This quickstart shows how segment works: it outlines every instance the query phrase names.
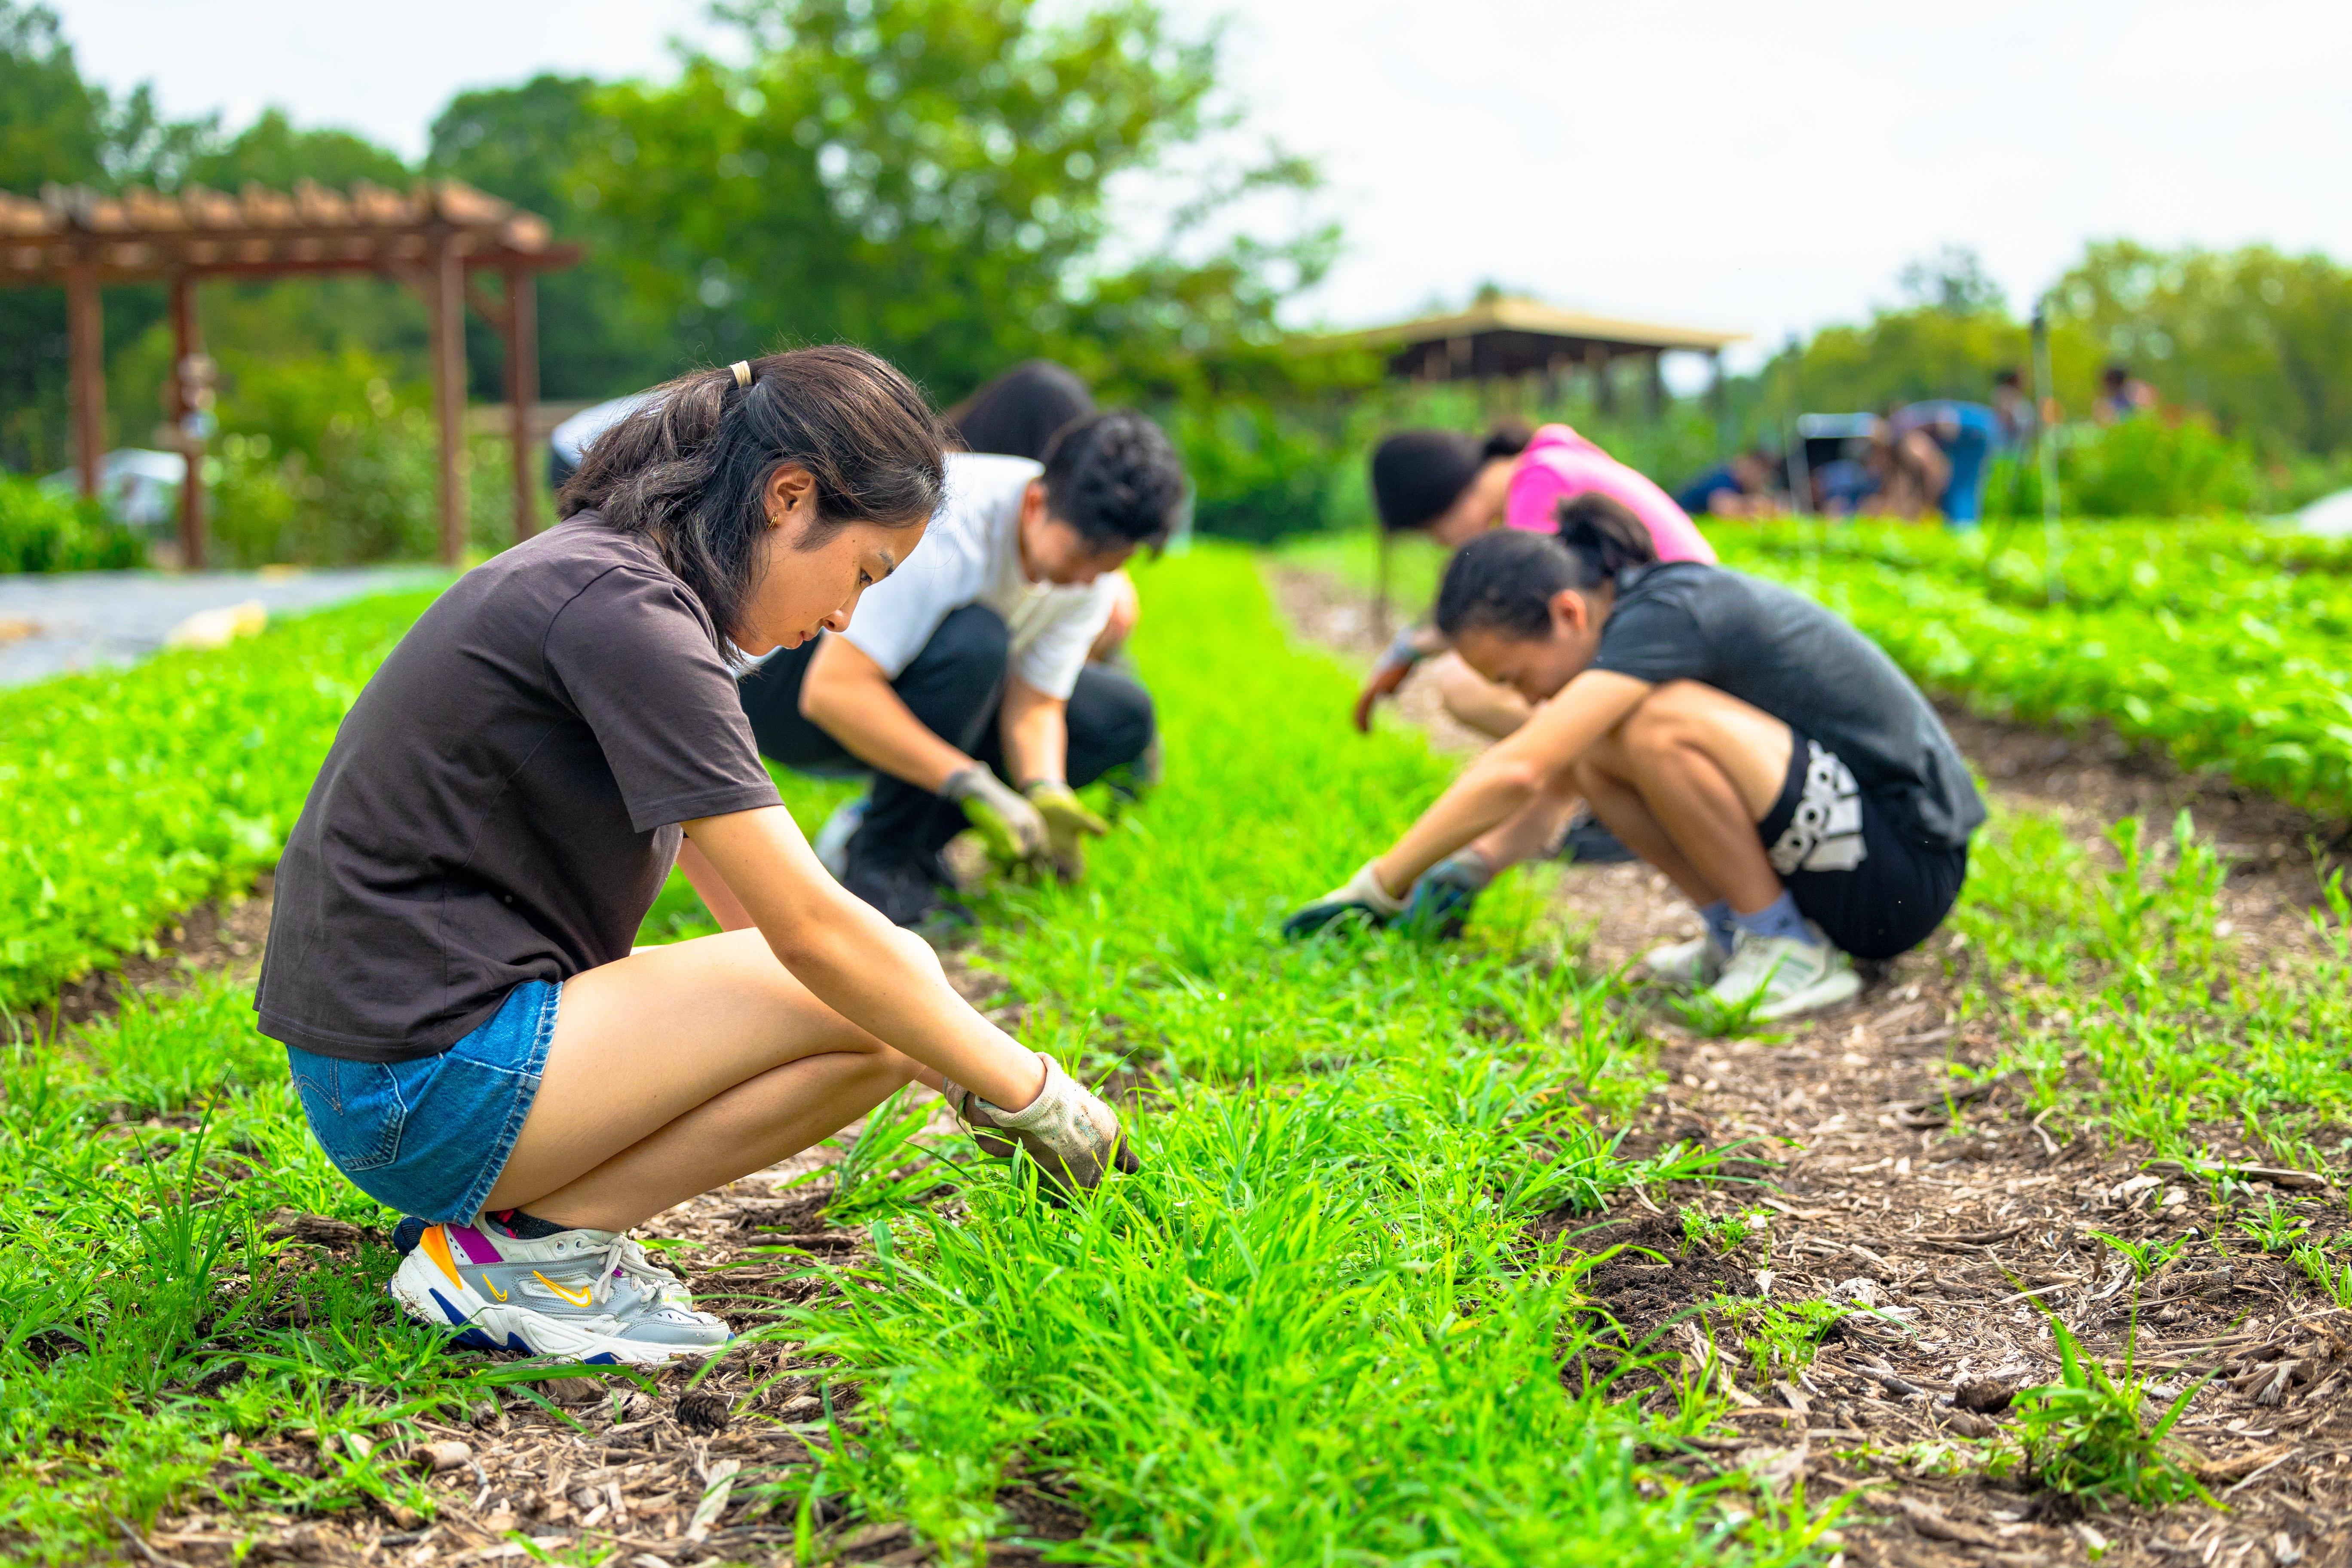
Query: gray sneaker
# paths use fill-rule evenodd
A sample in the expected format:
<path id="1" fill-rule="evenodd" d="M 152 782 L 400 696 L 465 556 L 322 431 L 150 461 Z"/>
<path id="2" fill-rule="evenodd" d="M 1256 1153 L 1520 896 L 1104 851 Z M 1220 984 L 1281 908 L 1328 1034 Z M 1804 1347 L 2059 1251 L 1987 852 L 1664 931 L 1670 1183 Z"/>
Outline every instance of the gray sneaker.
<path id="1" fill-rule="evenodd" d="M 1653 978 L 1668 984 L 1690 986 L 1710 986 L 1721 976 L 1730 955 L 1716 943 L 1711 934 L 1703 934 L 1697 938 L 1653 949 L 1641 959 L 1642 965 Z"/>
<path id="2" fill-rule="evenodd" d="M 1850 958 L 1832 944 L 1818 926 L 1807 921 L 1810 942 L 1789 937 L 1761 938 L 1744 931 L 1738 937 L 1732 956 L 1708 994 L 1725 1008 L 1738 1008 L 1755 1001 L 1753 1018 L 1769 1021 L 1813 1011 L 1852 999 L 1862 987 Z"/>
<path id="3" fill-rule="evenodd" d="M 589 1363 L 651 1364 L 715 1352 L 732 1337 L 723 1321 L 696 1310 L 682 1280 L 650 1261 L 641 1245 L 622 1233 L 576 1228 L 541 1239 L 523 1240 L 469 1226 L 428 1226 L 391 1279 L 390 1291 L 414 1317 L 435 1326 L 457 1329 L 459 1344 L 559 1356 Z"/>

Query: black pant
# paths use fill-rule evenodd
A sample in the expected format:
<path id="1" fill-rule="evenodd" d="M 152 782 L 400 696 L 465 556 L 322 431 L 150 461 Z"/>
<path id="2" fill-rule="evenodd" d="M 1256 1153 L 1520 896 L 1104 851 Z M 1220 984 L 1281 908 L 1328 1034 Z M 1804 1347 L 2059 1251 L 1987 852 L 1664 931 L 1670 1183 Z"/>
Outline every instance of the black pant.
<path id="1" fill-rule="evenodd" d="M 925 727 L 1002 775 L 1004 770 L 998 721 L 1009 658 L 1009 633 L 995 611 L 975 603 L 953 611 L 891 685 L 898 698 Z M 1068 783 L 1081 786 L 1143 753 L 1154 735 L 1153 704 L 1147 689 L 1129 676 L 1089 663 L 1082 672 L 1066 707 Z M 761 752 L 789 768 L 826 772 L 859 765 L 835 738 L 801 714 L 800 693 L 816 642 L 777 654 L 740 681 L 741 699 Z M 889 775 L 877 773 L 866 819 L 847 848 L 852 862 L 912 861 L 928 866 L 967 822 L 960 805 Z"/>

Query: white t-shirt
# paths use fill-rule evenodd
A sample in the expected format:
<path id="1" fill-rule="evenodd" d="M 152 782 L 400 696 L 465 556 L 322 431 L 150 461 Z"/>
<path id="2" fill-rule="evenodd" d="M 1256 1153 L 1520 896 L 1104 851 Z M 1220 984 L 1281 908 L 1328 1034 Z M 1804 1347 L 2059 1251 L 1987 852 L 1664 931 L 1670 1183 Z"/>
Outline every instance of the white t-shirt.
<path id="1" fill-rule="evenodd" d="M 921 543 L 890 577 L 866 591 L 844 636 L 894 679 L 911 663 L 950 612 L 977 602 L 1001 615 L 1011 635 L 1010 672 L 1048 697 L 1066 700 L 1114 606 L 1114 590 L 1106 577 L 1086 585 L 1060 586 L 1031 581 L 1021 569 L 1018 520 L 1026 486 L 1044 472 L 1040 464 L 1024 458 L 958 452 L 948 454 L 946 494 Z"/>

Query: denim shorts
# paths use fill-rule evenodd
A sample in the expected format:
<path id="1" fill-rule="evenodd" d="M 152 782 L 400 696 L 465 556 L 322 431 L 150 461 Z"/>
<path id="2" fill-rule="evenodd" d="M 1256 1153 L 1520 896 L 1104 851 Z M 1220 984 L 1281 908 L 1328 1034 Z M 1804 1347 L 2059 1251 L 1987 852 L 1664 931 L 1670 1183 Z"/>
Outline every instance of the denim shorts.
<path id="1" fill-rule="evenodd" d="M 389 1208 L 440 1224 L 473 1221 L 508 1161 L 537 1092 L 557 1016 L 561 984 L 531 980 L 514 988 L 495 1015 L 440 1055 L 394 1063 L 354 1062 L 288 1048 L 292 1078 L 314 1135 L 333 1163 L 361 1189 Z"/>

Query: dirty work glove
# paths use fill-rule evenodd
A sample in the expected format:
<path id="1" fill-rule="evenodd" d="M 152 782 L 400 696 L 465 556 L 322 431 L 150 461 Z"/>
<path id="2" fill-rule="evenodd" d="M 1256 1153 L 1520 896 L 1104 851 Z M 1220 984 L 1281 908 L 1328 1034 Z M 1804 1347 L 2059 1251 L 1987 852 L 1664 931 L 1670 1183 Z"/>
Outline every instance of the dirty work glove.
<path id="1" fill-rule="evenodd" d="M 1430 868 L 1415 883 L 1398 926 L 1407 933 L 1423 940 L 1451 940 L 1460 935 L 1475 898 L 1492 880 L 1496 873 L 1483 854 L 1470 847 Z"/>
<path id="2" fill-rule="evenodd" d="M 957 802 L 972 826 L 981 833 L 990 857 L 1001 865 L 1033 862 L 1047 853 L 1050 846 L 1047 826 L 1034 806 L 1002 782 L 985 766 L 976 763 L 957 772 L 947 780 L 940 792 L 945 798 Z"/>
<path id="3" fill-rule="evenodd" d="M 1409 626 L 1399 632 L 1376 663 L 1358 698 L 1353 713 L 1355 727 L 1361 732 L 1369 732 L 1375 706 L 1380 700 L 1394 695 L 1415 666 L 1429 655 L 1421 646 L 1417 629 Z"/>
<path id="4" fill-rule="evenodd" d="M 1045 1084 L 1034 1101 L 1020 1111 L 1007 1111 L 981 1099 L 974 1091 L 950 1079 L 942 1086 L 948 1103 L 984 1153 L 1003 1160 L 1025 1153 L 1039 1168 L 1041 1191 L 1054 1203 L 1063 1205 L 1078 1191 L 1094 1188 L 1109 1168 L 1133 1173 L 1140 1163 L 1123 1140 L 1117 1113 L 1107 1103 L 1068 1077 L 1050 1055 L 1036 1053 L 1045 1068 Z"/>
<path id="5" fill-rule="evenodd" d="M 1404 902 L 1388 894 L 1381 886 L 1372 861 L 1368 861 L 1349 881 L 1294 912 L 1282 925 L 1283 935 L 1293 940 L 1311 935 L 1348 917 L 1354 916 L 1376 927 L 1384 926 L 1405 910 Z"/>
<path id="6" fill-rule="evenodd" d="M 1066 782 L 1055 780 L 1036 780 L 1026 785 L 1023 793 L 1045 823 L 1049 841 L 1049 852 L 1056 873 L 1065 882 L 1074 882 L 1083 878 L 1085 868 L 1083 840 L 1088 837 L 1101 837 L 1108 832 L 1108 825 L 1084 804 Z"/>

